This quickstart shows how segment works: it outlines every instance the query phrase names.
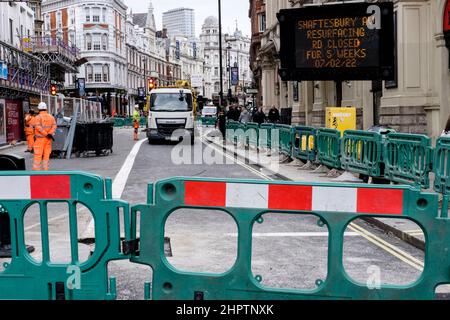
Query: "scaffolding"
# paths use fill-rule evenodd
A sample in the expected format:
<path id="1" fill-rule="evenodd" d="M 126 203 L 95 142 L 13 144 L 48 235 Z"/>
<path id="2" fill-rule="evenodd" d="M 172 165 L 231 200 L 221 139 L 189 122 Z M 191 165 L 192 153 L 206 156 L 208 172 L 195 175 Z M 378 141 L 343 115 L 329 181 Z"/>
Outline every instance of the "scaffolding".
<path id="1" fill-rule="evenodd" d="M 78 67 L 87 61 L 81 58 L 80 51 L 76 46 L 57 37 L 45 36 L 43 37 L 36 37 L 28 38 L 28 44 L 27 51 L 28 51 L 42 60 L 50 64 L 50 73 L 52 80 L 62 83 L 65 81 L 64 77 L 66 73 L 78 73 Z"/>
<path id="2" fill-rule="evenodd" d="M 26 98 L 33 94 L 38 95 L 43 92 L 48 92 L 50 84 L 50 65 L 49 63 L 30 54 L 22 51 L 0 40 L 0 61 L 7 65 L 8 71 L 7 79 L 0 79 L 0 96 L 12 98 Z"/>

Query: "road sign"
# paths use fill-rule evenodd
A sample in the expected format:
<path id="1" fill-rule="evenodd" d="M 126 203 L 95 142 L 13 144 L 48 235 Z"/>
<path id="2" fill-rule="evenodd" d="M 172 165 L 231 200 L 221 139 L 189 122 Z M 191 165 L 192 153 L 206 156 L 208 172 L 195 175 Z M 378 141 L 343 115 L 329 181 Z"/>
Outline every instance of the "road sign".
<path id="1" fill-rule="evenodd" d="M 199 74 L 195 75 L 192 75 L 191 78 L 191 86 L 195 88 L 199 88 L 203 86 L 203 76 Z"/>
<path id="2" fill-rule="evenodd" d="M 280 52 L 281 64 L 280 75 L 284 81 L 322 80 L 394 80 L 394 26 L 393 3 L 358 3 L 308 7 L 297 9 L 281 10 L 277 16 L 280 22 L 280 28 L 281 45 Z"/>
<path id="3" fill-rule="evenodd" d="M 258 94 L 259 92 L 259 90 L 257 89 L 250 88 L 246 88 L 245 91 L 247 94 Z"/>

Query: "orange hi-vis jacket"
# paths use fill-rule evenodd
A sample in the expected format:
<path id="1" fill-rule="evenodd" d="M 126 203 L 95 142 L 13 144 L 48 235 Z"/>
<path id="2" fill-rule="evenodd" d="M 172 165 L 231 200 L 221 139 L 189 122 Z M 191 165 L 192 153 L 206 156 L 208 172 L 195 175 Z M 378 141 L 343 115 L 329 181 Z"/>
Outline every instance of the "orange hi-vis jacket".
<path id="1" fill-rule="evenodd" d="M 50 133 L 50 135 L 54 135 L 56 131 L 57 127 L 56 121 L 54 117 L 47 112 L 45 111 L 39 113 L 39 115 L 35 117 L 34 125 L 35 129 L 35 137 L 38 138 L 46 138 Z"/>
<path id="2" fill-rule="evenodd" d="M 27 115 L 27 117 L 25 119 L 25 133 L 27 136 L 30 135 L 34 135 L 35 133 L 34 124 L 35 126 L 35 116 Z"/>

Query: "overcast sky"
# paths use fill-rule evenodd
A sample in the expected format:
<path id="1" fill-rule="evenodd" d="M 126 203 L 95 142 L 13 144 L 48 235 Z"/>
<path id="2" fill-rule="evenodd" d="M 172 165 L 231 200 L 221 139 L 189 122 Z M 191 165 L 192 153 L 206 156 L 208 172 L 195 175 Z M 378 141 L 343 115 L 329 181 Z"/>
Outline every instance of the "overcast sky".
<path id="1" fill-rule="evenodd" d="M 204 20 L 209 16 L 218 16 L 218 1 L 212 0 L 152 0 L 155 10 L 155 16 L 157 27 L 160 30 L 162 26 L 162 13 L 171 9 L 182 7 L 191 8 L 195 10 L 196 30 L 196 35 L 200 34 Z M 222 0 L 222 13 L 223 29 L 224 33 L 230 32 L 234 32 L 236 25 L 236 20 L 237 18 L 239 28 L 243 31 L 244 35 L 250 36 L 251 30 L 250 23 L 250 19 L 248 18 L 249 2 L 248 0 Z M 123 0 L 128 7 L 133 9 L 133 13 L 140 13 L 147 12 L 150 0 Z"/>

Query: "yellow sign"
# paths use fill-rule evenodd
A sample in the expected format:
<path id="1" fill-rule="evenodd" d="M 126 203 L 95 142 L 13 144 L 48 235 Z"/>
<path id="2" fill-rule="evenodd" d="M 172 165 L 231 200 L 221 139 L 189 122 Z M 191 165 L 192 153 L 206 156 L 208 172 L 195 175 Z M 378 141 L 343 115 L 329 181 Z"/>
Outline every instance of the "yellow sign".
<path id="1" fill-rule="evenodd" d="M 31 41 L 31 39 L 29 38 L 22 38 L 22 49 L 23 51 L 28 53 L 32 52 Z"/>
<path id="2" fill-rule="evenodd" d="M 346 130 L 356 130 L 356 108 L 327 108 L 326 113 L 326 127 L 330 129 L 335 129 L 341 132 L 342 136 Z"/>

